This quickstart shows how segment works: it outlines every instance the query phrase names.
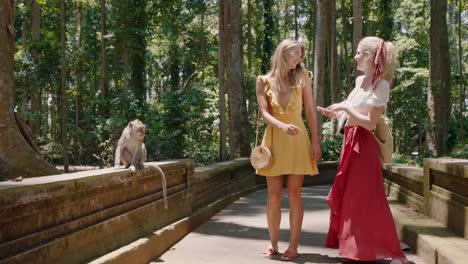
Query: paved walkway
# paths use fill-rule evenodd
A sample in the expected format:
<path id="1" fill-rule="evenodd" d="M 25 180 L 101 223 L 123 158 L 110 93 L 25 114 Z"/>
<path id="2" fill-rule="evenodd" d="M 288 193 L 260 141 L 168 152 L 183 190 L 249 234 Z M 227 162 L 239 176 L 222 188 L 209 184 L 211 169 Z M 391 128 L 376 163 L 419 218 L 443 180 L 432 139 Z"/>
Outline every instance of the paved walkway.
<path id="1" fill-rule="evenodd" d="M 226 208 L 196 229 L 175 245 L 159 258 L 150 263 L 185 264 L 219 264 L 279 263 L 281 257 L 277 256 L 273 259 L 263 258 L 260 253 L 268 244 L 268 232 L 265 213 L 266 197 L 266 189 L 263 189 L 240 199 Z M 324 248 L 324 243 L 328 229 L 329 210 L 325 200 L 330 188 L 330 185 L 303 188 L 303 198 L 305 209 L 303 231 L 301 235 L 299 251 L 300 256 L 291 263 L 340 263 L 338 256 L 338 250 Z M 289 224 L 286 193 L 284 193 L 279 247 L 280 253 L 287 248 L 289 236 Z M 413 252 L 404 250 L 412 264 L 419 264 L 423 263 Z M 387 261 L 378 261 L 378 263 L 390 263 Z"/>

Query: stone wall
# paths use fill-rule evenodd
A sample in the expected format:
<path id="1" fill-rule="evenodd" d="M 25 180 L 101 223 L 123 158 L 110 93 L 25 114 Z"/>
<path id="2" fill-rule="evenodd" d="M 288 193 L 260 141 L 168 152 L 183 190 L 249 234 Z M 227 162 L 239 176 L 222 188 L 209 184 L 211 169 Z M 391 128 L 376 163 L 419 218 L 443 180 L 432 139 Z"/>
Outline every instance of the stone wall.
<path id="1" fill-rule="evenodd" d="M 440 158 L 438 159 L 425 159 L 423 169 L 400 164 L 390 163 L 384 165 L 383 170 L 387 195 L 397 198 L 401 202 L 406 204 L 415 210 L 428 216 L 440 222 L 457 235 L 468 238 L 468 160 Z"/>
<path id="2" fill-rule="evenodd" d="M 468 160 L 452 159 L 424 159 L 424 213 L 434 219 L 448 227 L 448 229 L 468 240 Z"/>
<path id="3" fill-rule="evenodd" d="M 180 160 L 152 163 L 146 163 L 147 167 L 138 173 L 132 173 L 128 170 L 120 170 L 108 169 L 25 179 L 21 182 L 0 182 L 0 264 L 15 263 L 83 263 L 129 243 L 136 239 L 189 215 L 198 209 L 220 198 L 225 194 L 253 186 L 255 182 L 255 177 L 248 159 L 240 159 L 195 169 L 193 160 Z M 166 175 L 168 184 L 168 197 L 169 209 L 165 210 L 163 201 L 161 178 L 157 170 L 148 165 L 160 165 Z"/>

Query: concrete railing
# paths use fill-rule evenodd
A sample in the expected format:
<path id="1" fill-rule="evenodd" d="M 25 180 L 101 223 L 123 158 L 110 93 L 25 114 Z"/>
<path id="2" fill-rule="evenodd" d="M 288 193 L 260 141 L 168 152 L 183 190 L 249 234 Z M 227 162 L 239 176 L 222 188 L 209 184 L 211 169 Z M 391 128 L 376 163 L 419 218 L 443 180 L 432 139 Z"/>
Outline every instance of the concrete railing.
<path id="1" fill-rule="evenodd" d="M 424 213 L 434 219 L 448 227 L 448 229 L 468 240 L 468 160 L 452 159 L 425 159 L 424 162 Z"/>
<path id="2" fill-rule="evenodd" d="M 159 165 L 166 174 L 168 186 L 168 197 L 169 209 L 165 210 L 162 198 L 162 189 L 161 178 L 157 170 L 149 166 L 139 173 L 132 173 L 128 170 L 107 169 L 26 179 L 21 182 L 0 182 L 0 263 L 84 263 L 107 253 L 191 214 L 198 209 L 230 193 L 255 185 L 255 177 L 248 159 L 239 159 L 195 169 L 193 160 L 181 160 L 149 163 L 145 165 Z"/>
<path id="3" fill-rule="evenodd" d="M 437 159 L 424 159 L 424 168 L 417 168 L 400 164 L 390 163 L 384 165 L 383 170 L 387 194 L 406 204 L 415 210 L 432 218 L 444 225 L 454 233 L 468 239 L 468 160 L 441 158 Z"/>

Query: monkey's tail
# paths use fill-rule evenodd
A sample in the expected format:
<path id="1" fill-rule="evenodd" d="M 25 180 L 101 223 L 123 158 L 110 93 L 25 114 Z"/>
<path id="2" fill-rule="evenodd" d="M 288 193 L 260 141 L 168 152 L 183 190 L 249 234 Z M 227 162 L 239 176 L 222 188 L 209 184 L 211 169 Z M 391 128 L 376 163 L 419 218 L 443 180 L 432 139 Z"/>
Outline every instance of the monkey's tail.
<path id="1" fill-rule="evenodd" d="M 162 169 L 157 165 L 153 166 L 152 164 L 151 167 L 153 167 L 157 169 L 160 173 L 162 178 L 163 192 L 163 196 L 165 209 L 169 208 L 168 207 L 167 196 L 167 182 L 166 177 Z"/>

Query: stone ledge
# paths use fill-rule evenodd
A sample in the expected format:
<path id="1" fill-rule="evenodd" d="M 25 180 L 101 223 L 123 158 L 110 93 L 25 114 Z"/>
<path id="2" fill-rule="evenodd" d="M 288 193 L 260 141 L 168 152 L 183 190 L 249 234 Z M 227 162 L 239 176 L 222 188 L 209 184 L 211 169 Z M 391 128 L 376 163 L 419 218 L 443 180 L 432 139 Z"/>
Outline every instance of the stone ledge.
<path id="1" fill-rule="evenodd" d="M 449 228 L 453 232 L 468 239 L 468 199 L 467 195 L 468 185 L 468 160 L 445 158 L 437 158 L 433 159 L 424 159 L 424 202 L 425 214 L 436 220 Z"/>
<path id="2" fill-rule="evenodd" d="M 468 179 L 468 161 L 463 159 L 441 158 L 429 158 L 424 160 L 424 167 L 430 169 L 441 171 L 446 173 L 451 174 L 456 177 Z"/>
<path id="3" fill-rule="evenodd" d="M 168 249 L 179 241 L 198 226 L 209 219 L 214 215 L 241 197 L 247 195 L 265 187 L 265 185 L 258 185 L 235 193 L 218 200 L 199 210 L 193 214 L 179 221 L 147 235 L 129 244 L 88 263 L 91 264 L 125 264 L 129 263 L 136 264 L 146 264 L 163 254 Z"/>
<path id="4" fill-rule="evenodd" d="M 464 239 L 449 231 L 445 226 L 426 216 L 415 212 L 406 206 L 399 203 L 394 199 L 389 199 L 391 209 L 395 223 L 400 239 L 411 247 L 416 252 L 418 256 L 422 258 L 426 264 L 465 264 L 468 257 L 468 240 Z"/>
<path id="5" fill-rule="evenodd" d="M 27 203 L 53 196 L 57 196 L 67 194 L 71 189 L 75 192 L 93 187 L 96 188 L 111 184 L 124 182 L 130 180 L 134 177 L 132 172 L 127 169 L 120 169 L 108 168 L 92 171 L 85 171 L 73 173 L 57 175 L 27 178 L 20 182 L 6 181 L 0 182 L 0 208 L 17 204 Z M 186 167 L 194 167 L 194 160 L 170 160 L 162 162 L 147 162 L 146 165 L 159 165 L 164 171 L 168 171 L 186 164 Z"/>
<path id="6" fill-rule="evenodd" d="M 155 228 L 162 227 L 191 213 L 192 209 L 187 179 L 193 175 L 194 163 L 192 159 L 160 162 L 148 162 L 145 169 L 134 173 L 126 169 L 107 169 L 25 179 L 25 182 L 1 182 L 0 197 L 0 263 L 80 263 L 89 258 L 101 255 L 126 243 Z M 172 211 L 167 211 L 162 208 L 162 186 L 159 172 L 152 165 L 158 165 L 165 171 L 168 185 L 168 200 Z M 103 242 L 107 247 L 96 247 L 91 244 Z M 151 216 L 151 221 L 141 216 Z"/>
<path id="7" fill-rule="evenodd" d="M 383 165 L 383 169 L 384 171 L 388 171 L 392 173 L 400 175 L 417 182 L 423 182 L 423 169 L 403 164 L 395 163 L 387 163 Z"/>
<path id="8" fill-rule="evenodd" d="M 193 178 L 192 182 L 200 182 L 209 178 L 215 175 L 221 174 L 225 172 L 229 172 L 234 171 L 239 168 L 245 166 L 249 165 L 250 167 L 250 162 L 249 158 L 238 158 L 238 159 L 211 164 L 203 167 L 195 167 L 195 174 Z"/>

